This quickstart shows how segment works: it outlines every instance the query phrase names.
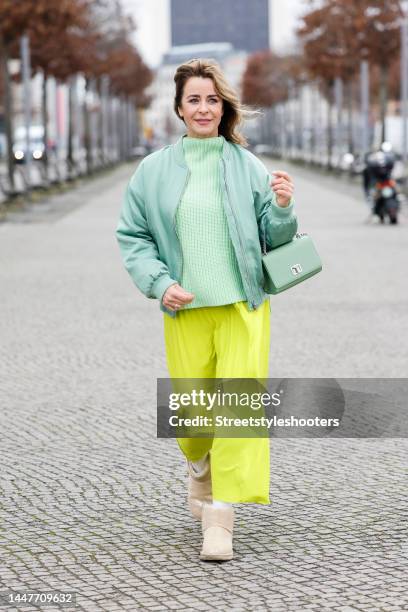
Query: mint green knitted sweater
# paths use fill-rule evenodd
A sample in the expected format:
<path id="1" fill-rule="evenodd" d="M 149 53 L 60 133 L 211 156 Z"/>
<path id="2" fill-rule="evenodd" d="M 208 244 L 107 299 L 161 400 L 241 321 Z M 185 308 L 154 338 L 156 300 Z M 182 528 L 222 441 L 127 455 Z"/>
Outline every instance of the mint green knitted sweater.
<path id="1" fill-rule="evenodd" d="M 245 294 L 223 207 L 223 189 L 220 162 L 224 139 L 222 136 L 207 138 L 196 138 L 185 136 L 183 140 L 184 155 L 191 174 L 176 212 L 176 226 L 181 245 L 183 259 L 181 285 L 186 290 L 195 294 L 195 299 L 189 304 L 185 305 L 182 309 L 229 304 L 247 299 Z"/>

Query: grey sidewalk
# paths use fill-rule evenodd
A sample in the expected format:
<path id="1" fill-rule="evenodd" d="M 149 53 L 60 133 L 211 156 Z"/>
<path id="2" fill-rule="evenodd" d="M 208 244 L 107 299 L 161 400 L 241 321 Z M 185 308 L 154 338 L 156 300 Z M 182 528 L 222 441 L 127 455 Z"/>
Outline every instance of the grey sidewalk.
<path id="1" fill-rule="evenodd" d="M 408 609 L 406 582 L 408 567 L 407 532 L 407 441 L 399 439 L 272 440 L 271 506 L 240 505 L 237 510 L 234 560 L 225 564 L 203 564 L 198 558 L 201 541 L 200 528 L 186 509 L 186 467 L 175 441 L 155 439 L 156 378 L 167 375 L 162 334 L 162 316 L 157 303 L 140 295 L 123 268 L 114 234 L 123 191 L 133 167 L 128 166 L 61 199 L 63 215 L 50 202 L 0 225 L 0 281 L 2 286 L 0 376 L 2 442 L 0 448 L 1 481 L 4 488 L 1 504 L 0 588 L 77 591 L 78 608 L 87 612 L 125 610 L 282 610 L 393 611 Z M 325 266 L 323 274 L 272 300 L 271 377 L 406 377 L 408 353 L 407 217 L 397 228 L 366 224 L 367 210 L 363 202 L 304 171 L 293 170 L 300 229 L 313 235 Z M 287 162 L 273 166 L 289 170 Z"/>

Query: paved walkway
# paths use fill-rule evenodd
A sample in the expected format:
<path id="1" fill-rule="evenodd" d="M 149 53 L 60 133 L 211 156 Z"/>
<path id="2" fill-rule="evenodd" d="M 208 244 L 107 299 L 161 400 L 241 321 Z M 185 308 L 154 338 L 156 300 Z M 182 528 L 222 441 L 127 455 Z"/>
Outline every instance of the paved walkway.
<path id="1" fill-rule="evenodd" d="M 185 508 L 185 465 L 175 441 L 155 439 L 156 378 L 167 375 L 162 334 L 162 316 L 157 303 L 140 295 L 122 267 L 114 232 L 124 187 L 133 169 L 127 165 L 73 193 L 8 218 L 0 227 L 1 338 L 0 351 L 1 432 L 1 543 L 0 578 L 2 589 L 76 591 L 79 611 L 151 610 L 274 610 L 398 611 L 408 609 L 407 579 L 407 441 L 402 439 L 277 439 L 272 442 L 271 506 L 240 505 L 237 510 L 234 560 L 223 565 L 199 562 L 200 530 Z M 271 376 L 298 377 L 404 377 L 407 373 L 408 342 L 407 217 L 399 227 L 366 225 L 367 209 L 351 189 L 301 170 L 294 170 L 300 227 L 314 237 L 325 264 L 324 274 L 272 300 Z M 285 162 L 273 167 L 290 168 Z"/>

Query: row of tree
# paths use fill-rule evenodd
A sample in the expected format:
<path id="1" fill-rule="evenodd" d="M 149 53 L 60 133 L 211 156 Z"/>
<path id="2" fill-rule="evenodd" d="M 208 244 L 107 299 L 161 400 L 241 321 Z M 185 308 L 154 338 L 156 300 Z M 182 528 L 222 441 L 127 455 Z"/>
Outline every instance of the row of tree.
<path id="1" fill-rule="evenodd" d="M 378 103 L 382 125 L 382 140 L 385 140 L 385 126 L 388 98 L 400 99 L 400 67 L 402 6 L 399 0 L 323 0 L 318 2 L 309 0 L 309 10 L 303 15 L 301 24 L 297 31 L 302 53 L 285 56 L 280 56 L 268 51 L 256 53 L 250 57 L 243 79 L 242 97 L 246 104 L 268 107 L 272 107 L 288 99 L 291 86 L 296 90 L 312 80 L 318 84 L 321 93 L 328 101 L 329 114 L 333 106 L 336 79 L 341 79 L 344 87 L 346 104 L 348 111 L 348 148 L 353 153 L 352 115 L 355 96 L 355 84 L 359 77 L 361 61 L 367 60 L 369 67 L 371 97 Z M 329 115 L 328 127 L 328 156 L 330 160 L 333 141 L 332 127 L 333 123 Z"/>
<path id="2" fill-rule="evenodd" d="M 43 74 L 42 99 L 42 122 L 44 126 L 44 145 L 47 151 L 48 141 L 48 118 L 47 82 L 50 77 L 69 85 L 69 117 L 72 118 L 73 89 L 76 75 L 80 74 L 84 77 L 86 93 L 91 90 L 101 97 L 104 92 L 138 108 L 144 107 L 150 103 L 144 89 L 152 82 L 153 75 L 131 42 L 131 35 L 135 28 L 133 21 L 123 13 L 119 0 L 59 0 L 55 3 L 44 0 L 0 0 L 0 87 L 8 148 L 8 172 L 10 184 L 14 187 L 14 161 L 12 152 L 13 130 L 13 113 L 9 59 L 20 58 L 20 36 L 28 35 L 30 48 L 32 76 L 39 72 Z M 87 166 L 89 172 L 92 168 L 92 158 L 90 148 L 90 121 L 84 104 L 84 142 L 87 153 Z M 68 138 L 68 161 L 71 166 L 75 163 L 73 152 L 73 124 L 70 119 Z M 47 165 L 47 154 L 43 161 Z M 18 81 L 22 75 L 17 75 Z"/>

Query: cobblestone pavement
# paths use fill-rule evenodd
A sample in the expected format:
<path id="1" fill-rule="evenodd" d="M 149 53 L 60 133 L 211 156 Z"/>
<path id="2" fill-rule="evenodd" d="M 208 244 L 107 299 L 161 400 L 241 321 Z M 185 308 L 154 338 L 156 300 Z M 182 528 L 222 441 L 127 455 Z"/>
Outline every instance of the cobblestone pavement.
<path id="1" fill-rule="evenodd" d="M 162 319 L 157 303 L 140 295 L 122 267 L 114 232 L 124 187 L 133 169 L 128 165 L 86 187 L 12 217 L 0 225 L 1 333 L 1 533 L 0 589 L 75 590 L 79 611 L 189 610 L 280 610 L 392 611 L 407 610 L 407 442 L 403 439 L 277 439 L 272 441 L 271 506 L 244 504 L 237 506 L 234 561 L 223 564 L 199 562 L 200 528 L 186 510 L 186 466 L 175 441 L 155 439 L 156 378 L 167 375 L 164 353 Z M 408 337 L 407 218 L 397 227 L 366 224 L 367 211 L 351 189 L 280 162 L 273 167 L 293 170 L 301 229 L 313 235 L 326 267 L 321 275 L 272 300 L 271 376 L 298 377 L 406 377 Z"/>

